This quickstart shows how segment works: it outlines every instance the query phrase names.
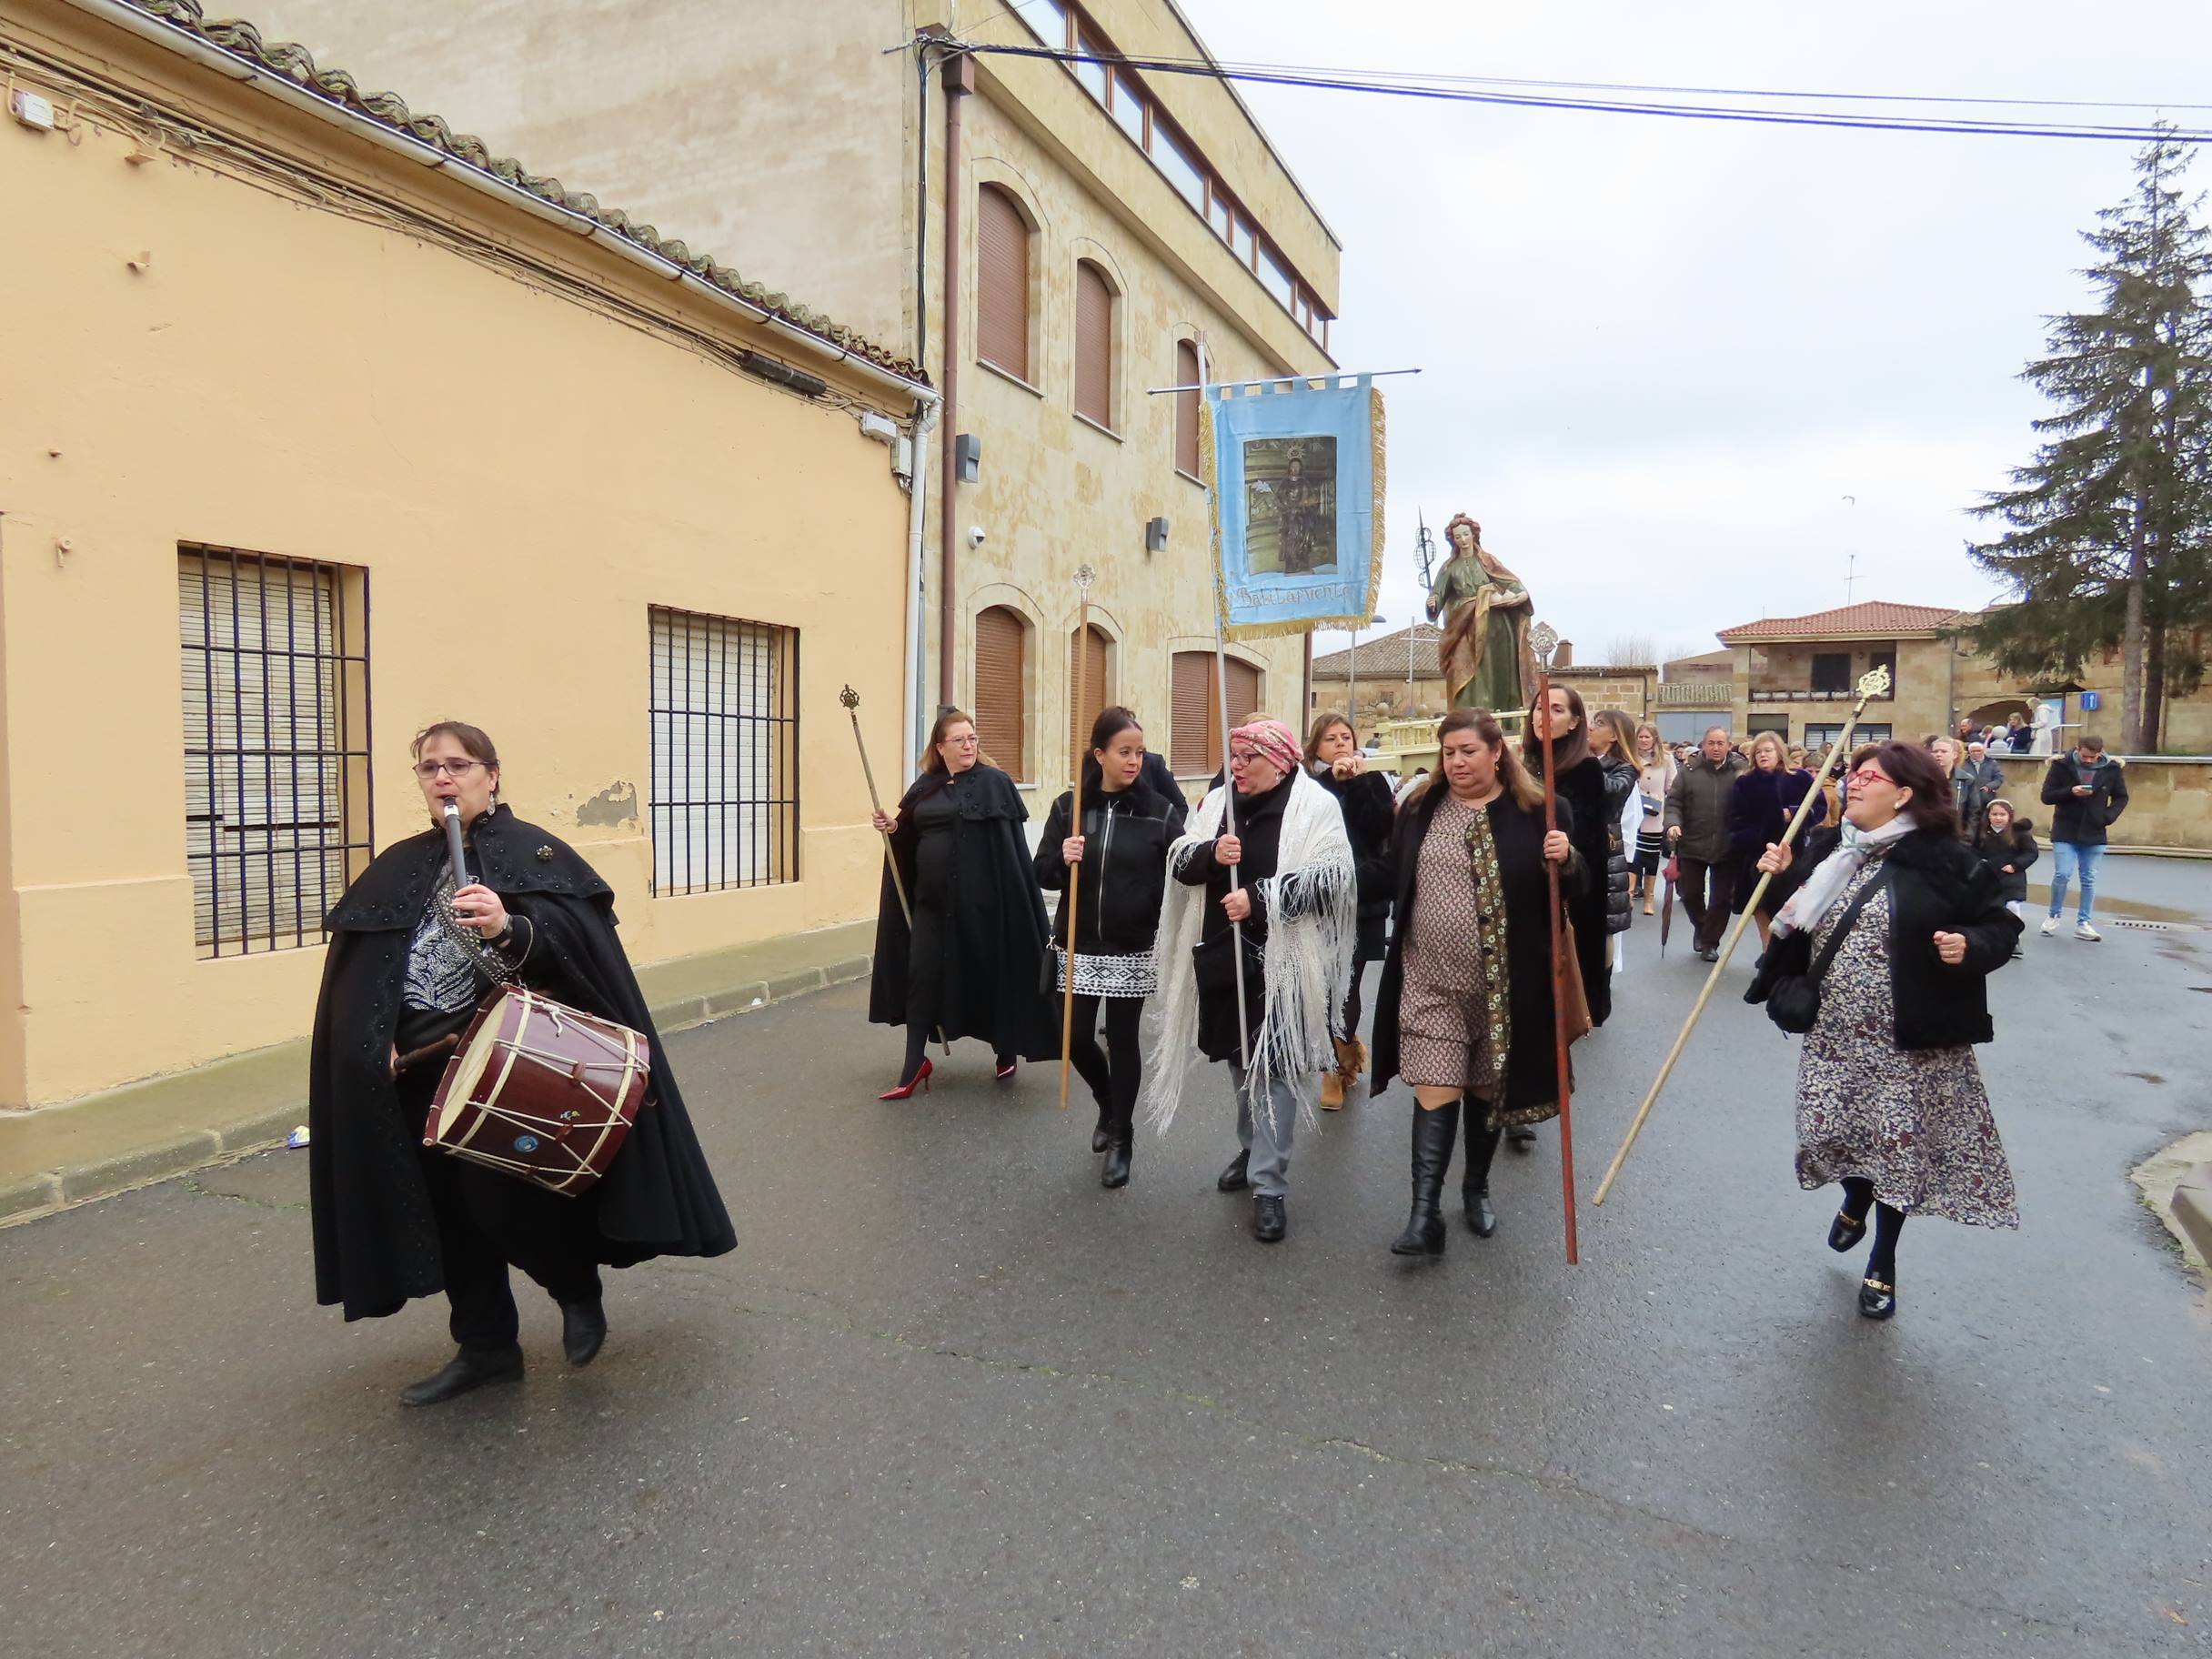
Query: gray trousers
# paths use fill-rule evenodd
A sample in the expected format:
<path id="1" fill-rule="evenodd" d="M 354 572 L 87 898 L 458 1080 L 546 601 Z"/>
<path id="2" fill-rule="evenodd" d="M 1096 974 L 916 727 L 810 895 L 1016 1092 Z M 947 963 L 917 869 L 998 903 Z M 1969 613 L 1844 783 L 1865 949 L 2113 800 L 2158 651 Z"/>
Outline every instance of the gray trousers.
<path id="1" fill-rule="evenodd" d="M 1287 1172 L 1299 1103 L 1292 1081 L 1279 1075 L 1272 1080 L 1266 1095 L 1255 1104 L 1251 1098 L 1245 1070 L 1232 1060 L 1231 1066 L 1238 1106 L 1238 1134 L 1241 1146 L 1249 1153 L 1248 1176 L 1255 1194 L 1282 1197 L 1287 1194 Z"/>

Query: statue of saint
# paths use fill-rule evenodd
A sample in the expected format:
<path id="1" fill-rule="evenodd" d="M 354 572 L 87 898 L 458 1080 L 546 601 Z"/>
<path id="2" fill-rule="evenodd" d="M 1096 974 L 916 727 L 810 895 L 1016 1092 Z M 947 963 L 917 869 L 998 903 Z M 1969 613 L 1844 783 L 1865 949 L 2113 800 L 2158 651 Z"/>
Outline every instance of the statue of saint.
<path id="1" fill-rule="evenodd" d="M 1528 709 L 1536 683 L 1534 660 L 1527 640 L 1533 605 L 1524 585 L 1481 544 L 1481 526 L 1463 513 L 1454 516 L 1446 530 L 1453 552 L 1436 574 L 1426 608 L 1430 620 L 1443 620 L 1440 655 L 1449 703 L 1455 707 L 1485 708 L 1503 714 Z"/>

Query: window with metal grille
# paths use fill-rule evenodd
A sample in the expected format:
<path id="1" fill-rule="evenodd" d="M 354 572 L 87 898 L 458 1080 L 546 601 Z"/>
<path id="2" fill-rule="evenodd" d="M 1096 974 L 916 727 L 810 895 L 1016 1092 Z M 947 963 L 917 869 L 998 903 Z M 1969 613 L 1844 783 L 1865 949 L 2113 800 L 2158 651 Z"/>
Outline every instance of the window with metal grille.
<path id="1" fill-rule="evenodd" d="M 1177 341 L 1175 387 L 1193 388 L 1174 393 L 1175 467 L 1194 480 L 1199 478 L 1201 459 L 1200 420 L 1200 359 L 1194 342 Z"/>
<path id="2" fill-rule="evenodd" d="M 1085 260 L 1077 266 L 1074 409 L 1079 415 L 1111 430 L 1114 426 L 1112 392 L 1113 372 L 1112 337 L 1114 294 L 1101 266 Z"/>
<path id="3" fill-rule="evenodd" d="M 1222 767 L 1214 655 L 1210 649 L 1175 652 L 1171 659 L 1171 769 L 1179 776 L 1210 775 Z M 1227 662 L 1228 719 L 1232 727 L 1250 721 L 1259 708 L 1261 675 L 1255 666 L 1231 658 Z"/>
<path id="4" fill-rule="evenodd" d="M 979 188 L 977 199 L 977 349 L 978 357 L 1027 382 L 1030 378 L 1031 228 L 1010 192 L 988 184 Z"/>
<path id="5" fill-rule="evenodd" d="M 1014 779 L 1027 781 L 1031 776 L 1026 741 L 1026 662 L 1027 624 L 1019 613 L 1006 607 L 991 607 L 979 613 L 976 623 L 973 714 L 982 752 Z"/>
<path id="6" fill-rule="evenodd" d="M 668 896 L 792 881 L 799 878 L 798 718 L 795 699 L 799 642 L 796 629 L 655 607 L 649 610 L 650 756 L 649 809 L 654 860 L 652 891 Z"/>
<path id="7" fill-rule="evenodd" d="M 357 568 L 196 546 L 178 548 L 178 579 L 187 867 L 193 886 L 196 951 L 205 959 L 323 943 L 325 916 L 370 859 L 366 572 Z"/>

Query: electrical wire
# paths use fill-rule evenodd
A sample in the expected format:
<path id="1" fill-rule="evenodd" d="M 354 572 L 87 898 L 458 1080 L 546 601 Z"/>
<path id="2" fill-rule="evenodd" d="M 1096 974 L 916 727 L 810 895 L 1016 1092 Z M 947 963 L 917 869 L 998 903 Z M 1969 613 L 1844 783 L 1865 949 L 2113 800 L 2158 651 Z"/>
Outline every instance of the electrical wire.
<path id="1" fill-rule="evenodd" d="M 1931 116 L 1592 98 L 1483 89 L 1493 85 L 1551 85 L 1544 83 L 1488 82 L 1392 73 L 1304 71 L 1199 60 L 1131 56 L 1034 46 L 966 43 L 973 53 L 1123 66 L 1147 74 L 1190 75 L 1221 80 L 1499 106 L 1869 131 L 2039 137 L 2145 143 L 2156 140 L 2191 145 L 2212 142 L 2212 128 L 2087 122 L 2040 122 L 2017 118 L 1987 120 Z M 1724 92 L 1715 88 L 1710 96 L 1815 99 L 1830 96 L 1874 101 L 1915 101 L 1891 95 L 1839 95 Z M 2068 103 L 2063 107 L 2152 107 L 2202 108 L 2206 106 L 2105 106 Z M 2030 100 L 1959 100 L 1958 104 L 2028 105 Z"/>

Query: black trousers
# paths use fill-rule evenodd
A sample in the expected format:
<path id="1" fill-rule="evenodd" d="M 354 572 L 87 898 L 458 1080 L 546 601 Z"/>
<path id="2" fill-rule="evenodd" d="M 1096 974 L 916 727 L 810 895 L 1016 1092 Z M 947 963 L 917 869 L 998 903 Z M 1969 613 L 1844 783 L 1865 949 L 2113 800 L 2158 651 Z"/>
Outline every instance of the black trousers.
<path id="1" fill-rule="evenodd" d="M 1122 1143 L 1129 1139 L 1142 1076 L 1139 1031 L 1145 1001 L 1137 998 L 1103 998 L 1078 995 L 1073 998 L 1073 1031 L 1070 1061 L 1106 1111 L 1110 1128 Z M 1106 1047 L 1102 1052 L 1095 1033 L 1101 1002 L 1105 1011 Z"/>
<path id="2" fill-rule="evenodd" d="M 520 1268 L 558 1302 L 593 1301 L 602 1292 L 596 1254 L 596 1191 L 571 1199 L 425 1146 L 418 1153 L 437 1233 L 453 1340 L 461 1349 L 499 1349 L 516 1342 L 520 1324 L 509 1279 L 509 1265 Z M 441 1071 L 437 1064 L 424 1064 L 400 1075 L 397 1093 L 407 1121 L 418 1135 Z"/>
<path id="3" fill-rule="evenodd" d="M 1734 881 L 1734 864 L 1727 858 L 1710 863 L 1680 853 L 1678 890 L 1693 930 L 1695 950 L 1717 949 L 1731 915 Z"/>
<path id="4" fill-rule="evenodd" d="M 1346 997 L 1342 1010 L 1342 1023 L 1345 1041 L 1358 1041 L 1358 1029 L 1362 1014 L 1362 983 L 1365 971 L 1372 962 L 1381 959 L 1380 955 L 1371 956 L 1355 948 Z"/>

